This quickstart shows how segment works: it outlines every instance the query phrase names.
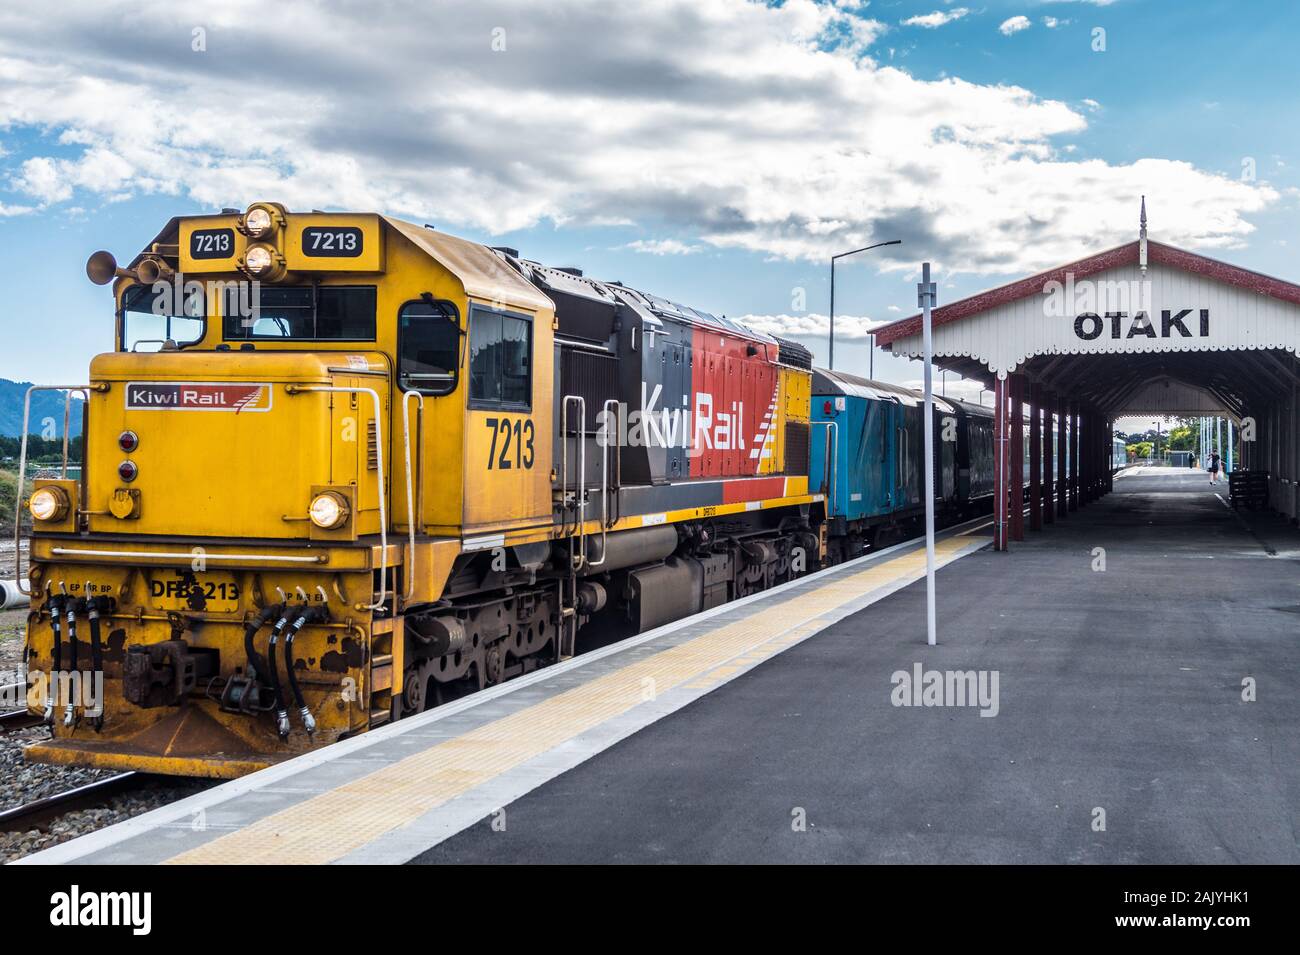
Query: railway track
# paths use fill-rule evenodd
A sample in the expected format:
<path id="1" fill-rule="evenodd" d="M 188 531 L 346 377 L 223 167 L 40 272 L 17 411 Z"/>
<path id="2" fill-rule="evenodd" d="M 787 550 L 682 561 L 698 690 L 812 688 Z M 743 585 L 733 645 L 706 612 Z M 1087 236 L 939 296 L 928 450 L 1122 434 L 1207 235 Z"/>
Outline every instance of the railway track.
<path id="1" fill-rule="evenodd" d="M 155 778 L 147 774 L 126 772 L 53 795 L 41 798 L 0 812 L 0 832 L 22 832 L 34 829 L 42 829 L 67 812 L 97 806 L 109 797 L 144 784 Z"/>
<path id="2" fill-rule="evenodd" d="M 40 725 L 41 721 L 40 716 L 30 714 L 23 708 L 10 711 L 0 712 L 0 735 L 13 731 Z M 20 683 L 15 683 L 0 686 L 0 700 L 21 699 L 25 689 L 24 685 Z"/>
<path id="3" fill-rule="evenodd" d="M 41 725 L 42 719 L 40 715 L 30 713 L 25 710 L 18 710 L 0 713 L 0 735 L 10 732 L 29 728 Z"/>

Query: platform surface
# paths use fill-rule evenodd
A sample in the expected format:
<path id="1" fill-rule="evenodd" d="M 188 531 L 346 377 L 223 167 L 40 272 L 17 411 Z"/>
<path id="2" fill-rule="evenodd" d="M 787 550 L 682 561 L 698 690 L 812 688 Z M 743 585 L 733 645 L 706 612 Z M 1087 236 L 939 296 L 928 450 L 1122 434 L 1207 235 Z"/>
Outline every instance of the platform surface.
<path id="1" fill-rule="evenodd" d="M 164 808 L 32 856 L 23 862 L 132 864 L 403 863 L 488 816 L 507 820 L 502 808 L 657 721 L 674 718 L 680 711 L 853 613 L 924 577 L 924 548 L 912 541 L 556 665 L 462 700 L 214 788 Z M 989 527 L 971 526 L 940 535 L 936 550 L 940 568 L 989 544 Z"/>
<path id="2" fill-rule="evenodd" d="M 1279 519 L 1233 513 L 1203 472 L 1137 468 L 1116 480 L 1115 491 L 1000 554 L 984 549 L 939 574 L 939 648 L 924 647 L 924 589 L 913 585 L 877 603 L 508 806 L 504 832 L 487 820 L 417 856 L 417 862 L 529 862 L 1294 863 L 1300 861 L 1300 562 L 1300 534 Z M 976 709 L 895 707 L 890 676 L 920 661 L 926 668 L 999 671 L 999 715 L 983 718 Z M 1255 680 L 1256 702 L 1242 700 L 1246 678 Z"/>

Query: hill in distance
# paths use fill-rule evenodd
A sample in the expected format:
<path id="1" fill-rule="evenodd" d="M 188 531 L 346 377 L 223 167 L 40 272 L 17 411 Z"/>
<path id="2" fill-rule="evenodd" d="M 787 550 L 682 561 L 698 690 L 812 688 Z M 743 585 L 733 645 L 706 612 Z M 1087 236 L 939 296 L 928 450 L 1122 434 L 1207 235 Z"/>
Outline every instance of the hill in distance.
<path id="1" fill-rule="evenodd" d="M 47 424 L 52 428 L 51 437 L 62 437 L 64 408 L 64 393 L 53 391 L 33 392 L 28 431 L 34 434 L 42 434 Z M 0 436 L 18 437 L 22 430 L 24 398 L 31 383 L 0 378 Z M 83 399 L 78 393 L 72 396 L 69 428 L 70 436 L 75 437 L 81 433 Z"/>

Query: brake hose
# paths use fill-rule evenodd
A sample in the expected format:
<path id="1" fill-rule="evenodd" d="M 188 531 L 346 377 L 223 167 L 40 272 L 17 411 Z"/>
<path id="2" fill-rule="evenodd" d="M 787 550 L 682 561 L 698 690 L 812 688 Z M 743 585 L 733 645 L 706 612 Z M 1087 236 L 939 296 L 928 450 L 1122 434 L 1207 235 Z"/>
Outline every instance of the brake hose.
<path id="1" fill-rule="evenodd" d="M 85 600 L 79 598 L 66 600 L 66 634 L 69 646 L 69 671 L 70 677 L 68 682 L 69 692 L 66 702 L 63 722 L 65 727 L 72 727 L 76 720 L 76 711 L 78 692 L 74 692 L 73 687 L 80 689 L 80 675 L 78 671 L 77 632 L 77 613 Z"/>
<path id="2" fill-rule="evenodd" d="M 55 700 L 55 690 L 57 685 L 58 675 L 61 671 L 62 650 L 61 641 L 61 620 L 66 597 L 60 593 L 49 597 L 48 605 L 50 612 L 53 640 L 51 669 L 47 683 L 45 709 L 43 716 L 44 722 L 53 723 Z"/>
<path id="3" fill-rule="evenodd" d="M 272 629 L 268 645 L 268 672 L 276 709 L 277 730 L 282 740 L 288 737 L 290 730 L 289 718 L 285 705 L 277 667 L 276 645 L 280 635 L 288 624 L 293 611 L 287 608 Z"/>
<path id="4" fill-rule="evenodd" d="M 285 643 L 285 662 L 287 678 L 304 727 L 309 737 L 313 735 L 316 727 L 314 718 L 306 704 L 295 671 L 295 660 L 293 656 L 293 644 L 297 635 L 306 624 L 319 622 L 325 618 L 325 611 L 323 607 L 313 606 L 304 609 L 287 632 Z"/>

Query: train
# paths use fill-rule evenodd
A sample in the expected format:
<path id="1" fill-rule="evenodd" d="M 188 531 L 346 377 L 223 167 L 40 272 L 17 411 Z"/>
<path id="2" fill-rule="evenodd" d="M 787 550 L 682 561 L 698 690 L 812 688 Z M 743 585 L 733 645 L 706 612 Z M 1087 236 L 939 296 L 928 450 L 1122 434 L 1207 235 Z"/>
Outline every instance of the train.
<path id="1" fill-rule="evenodd" d="M 172 220 L 124 267 L 107 251 L 89 257 L 88 278 L 113 290 L 115 348 L 91 360 L 83 407 L 84 467 L 78 477 L 39 478 L 18 494 L 32 518 L 25 653 L 29 711 L 43 716 L 52 734 L 24 751 L 32 762 L 232 779 L 574 656 L 594 631 L 642 632 L 857 556 L 913 532 L 923 513 L 924 405 L 913 391 L 814 366 L 807 347 L 650 293 L 380 214 L 295 212 L 271 201 Z M 977 405 L 935 399 L 936 506 L 945 521 L 991 510 L 994 486 L 993 413 Z"/>

